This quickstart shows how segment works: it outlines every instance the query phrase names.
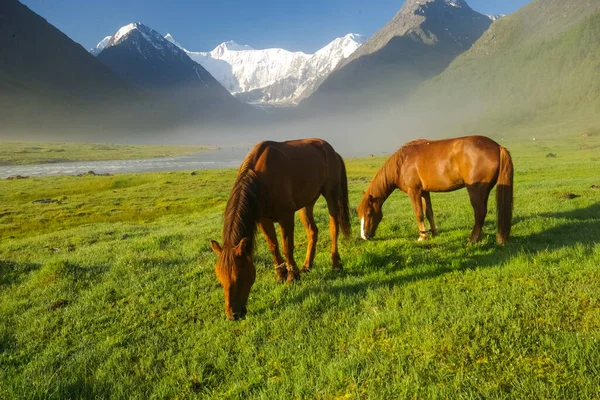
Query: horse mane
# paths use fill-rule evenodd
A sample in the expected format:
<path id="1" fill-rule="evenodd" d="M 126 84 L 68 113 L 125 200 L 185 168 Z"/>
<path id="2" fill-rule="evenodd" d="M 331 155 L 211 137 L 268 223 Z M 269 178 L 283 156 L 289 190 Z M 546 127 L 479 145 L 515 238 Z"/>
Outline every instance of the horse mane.
<path id="1" fill-rule="evenodd" d="M 387 198 L 396 187 L 400 171 L 400 167 L 402 159 L 402 152 L 403 148 L 401 148 L 389 158 L 379 170 L 367 188 L 367 193 L 376 198 Z"/>
<path id="2" fill-rule="evenodd" d="M 251 255 L 254 249 L 254 242 L 260 210 L 260 187 L 257 175 L 252 169 L 246 168 L 238 176 L 227 204 L 224 216 L 223 246 L 236 247 L 243 238 L 248 238 L 248 248 Z"/>
<path id="3" fill-rule="evenodd" d="M 247 155 L 244 160 L 240 166 L 238 170 L 238 177 L 243 173 L 253 168 L 254 167 L 259 155 L 262 154 L 263 150 L 272 142 L 267 141 L 263 141 L 255 146 Z"/>

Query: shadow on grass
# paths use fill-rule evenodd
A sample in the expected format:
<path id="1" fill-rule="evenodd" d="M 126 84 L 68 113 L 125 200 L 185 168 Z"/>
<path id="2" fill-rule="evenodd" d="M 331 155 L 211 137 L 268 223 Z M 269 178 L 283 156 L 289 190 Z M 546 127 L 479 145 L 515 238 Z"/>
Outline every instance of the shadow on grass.
<path id="1" fill-rule="evenodd" d="M 435 278 L 450 272 L 458 272 L 471 269 L 495 267 L 524 252 L 532 254 L 582 245 L 590 247 L 600 243 L 600 202 L 586 208 L 560 213 L 545 213 L 537 216 L 546 218 L 565 219 L 569 221 L 541 232 L 526 236 L 515 236 L 508 245 L 501 247 L 490 240 L 475 246 L 487 252 L 484 254 L 476 254 L 458 257 L 457 250 L 464 245 L 444 244 L 449 249 L 442 258 L 437 252 L 435 256 L 428 252 L 426 247 L 411 255 L 411 265 L 434 264 L 437 268 L 415 273 L 400 277 L 396 276 L 381 279 L 381 275 L 368 277 L 375 274 L 373 269 L 356 269 L 352 271 L 345 271 L 343 275 L 363 278 L 360 282 L 332 287 L 328 290 L 337 297 L 351 295 L 362 294 L 369 290 L 380 288 L 389 288 L 418 280 Z M 381 252 L 366 252 L 361 255 L 370 265 L 380 265 L 390 275 L 405 267 L 403 245 L 395 248 L 389 248 Z M 312 287 L 301 291 L 295 296 L 281 304 L 302 303 L 308 296 L 322 289 Z M 334 280 L 340 276 L 331 272 L 326 279 Z"/>
<path id="2" fill-rule="evenodd" d="M 22 282 L 22 281 L 28 273 L 37 270 L 41 267 L 41 264 L 29 263 L 23 263 L 10 261 L 0 260 L 0 287 L 4 286 L 8 286 Z"/>

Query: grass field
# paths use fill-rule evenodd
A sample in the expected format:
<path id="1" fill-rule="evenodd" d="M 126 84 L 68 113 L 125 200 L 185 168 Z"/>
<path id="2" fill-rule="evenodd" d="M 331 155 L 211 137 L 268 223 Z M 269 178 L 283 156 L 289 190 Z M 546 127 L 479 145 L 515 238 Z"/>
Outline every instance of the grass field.
<path id="1" fill-rule="evenodd" d="M 353 239 L 340 244 L 344 273 L 330 272 L 325 201 L 319 200 L 315 212 L 320 234 L 314 270 L 293 285 L 277 285 L 265 241 L 260 236 L 256 253 L 257 279 L 250 296 L 247 319 L 230 323 L 224 316 L 222 293 L 213 272 L 216 259 L 208 239 L 220 239 L 224 207 L 235 176 L 235 170 L 138 174 L 109 176 L 65 177 L 0 181 L 0 398 L 126 398 L 310 398 L 333 399 L 372 398 L 599 398 L 600 389 L 600 190 L 591 187 L 600 184 L 600 137 L 572 137 L 567 140 L 502 141 L 512 152 L 515 165 L 515 212 L 512 243 L 502 248 L 495 244 L 495 203 L 491 200 L 484 242 L 467 248 L 466 243 L 473 219 L 466 191 L 431 195 L 441 235 L 420 244 L 409 200 L 399 191 L 387 201 L 376 241 L 360 241 L 355 215 Z M 363 190 L 385 158 L 347 160 L 351 207 L 355 207 Z M 307 237 L 297 222 L 296 260 L 303 260 Z M 41 197 L 58 200 L 49 204 L 32 204 Z"/>
<path id="2" fill-rule="evenodd" d="M 0 165 L 23 165 L 77 161 L 92 161 L 136 159 L 190 155 L 210 149 L 205 146 L 149 145 L 133 145 L 86 143 L 12 142 L 0 141 Z"/>

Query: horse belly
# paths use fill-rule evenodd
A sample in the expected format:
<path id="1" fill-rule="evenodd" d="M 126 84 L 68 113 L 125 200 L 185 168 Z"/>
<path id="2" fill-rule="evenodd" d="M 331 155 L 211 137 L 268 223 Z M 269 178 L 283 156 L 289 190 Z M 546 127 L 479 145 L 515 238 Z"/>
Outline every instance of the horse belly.
<path id="1" fill-rule="evenodd" d="M 419 175 L 421 182 L 422 189 L 431 192 L 451 192 L 465 187 L 465 182 L 463 177 L 458 169 L 451 161 L 434 164 L 430 164 L 419 169 Z"/>

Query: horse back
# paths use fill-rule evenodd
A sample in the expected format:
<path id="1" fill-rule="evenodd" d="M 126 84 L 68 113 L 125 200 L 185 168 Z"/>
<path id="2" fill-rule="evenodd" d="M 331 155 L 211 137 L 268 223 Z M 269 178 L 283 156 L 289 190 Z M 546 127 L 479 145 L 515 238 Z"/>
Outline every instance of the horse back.
<path id="1" fill-rule="evenodd" d="M 426 140 L 422 139 L 408 143 L 401 149 L 402 155 L 402 176 L 404 186 L 411 187 L 420 186 L 425 190 L 434 192 L 441 191 L 452 191 L 476 183 L 484 182 L 491 183 L 497 179 L 499 166 L 499 156 L 500 146 L 492 139 L 482 136 L 470 136 L 457 138 L 440 140 Z"/>
<path id="2" fill-rule="evenodd" d="M 257 144 L 248 156 L 240 168 L 240 173 L 244 168 L 253 170 L 258 176 L 267 200 L 272 204 L 276 203 L 283 209 L 299 209 L 316 200 L 331 177 L 335 176 L 339 179 L 341 169 L 339 159 L 332 147 L 326 142 L 320 139 L 305 139 L 282 142 L 267 141 Z"/>

